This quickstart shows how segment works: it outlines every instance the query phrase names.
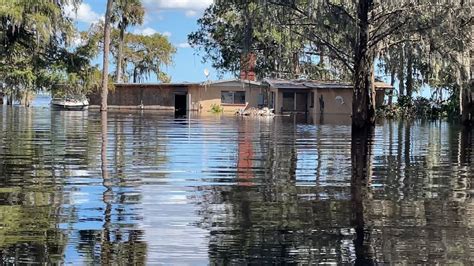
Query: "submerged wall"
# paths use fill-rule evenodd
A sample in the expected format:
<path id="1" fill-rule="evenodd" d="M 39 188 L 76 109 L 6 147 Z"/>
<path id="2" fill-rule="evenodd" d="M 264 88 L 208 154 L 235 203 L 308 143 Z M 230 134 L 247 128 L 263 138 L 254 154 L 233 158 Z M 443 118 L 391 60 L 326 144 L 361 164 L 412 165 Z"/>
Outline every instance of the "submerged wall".
<path id="1" fill-rule="evenodd" d="M 165 84 L 115 84 L 115 91 L 110 91 L 108 95 L 108 108 L 138 109 L 142 108 L 147 109 L 174 110 L 175 102 L 174 94 L 180 94 L 187 93 L 189 89 L 198 86 L 194 84 L 185 85 Z M 100 94 L 94 94 L 89 97 L 91 106 L 100 106 Z"/>

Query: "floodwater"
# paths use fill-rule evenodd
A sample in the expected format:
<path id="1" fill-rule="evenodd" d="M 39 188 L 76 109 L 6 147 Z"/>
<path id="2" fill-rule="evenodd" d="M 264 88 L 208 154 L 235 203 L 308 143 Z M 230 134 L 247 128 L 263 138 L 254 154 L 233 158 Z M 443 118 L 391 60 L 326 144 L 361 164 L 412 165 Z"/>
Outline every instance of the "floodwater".
<path id="1" fill-rule="evenodd" d="M 105 123 L 101 123 L 101 115 L 93 110 L 81 112 L 53 111 L 46 107 L 0 107 L 0 264 L 40 263 L 45 264 L 151 264 L 312 264 L 316 263 L 349 264 L 391 263 L 412 264 L 474 264 L 473 133 L 447 121 L 418 121 L 411 123 L 400 121 L 379 121 L 362 157 L 351 157 L 351 149 L 356 152 L 365 150 L 351 140 L 350 126 L 326 119 L 321 123 L 305 123 L 293 118 L 256 119 L 207 115 L 179 118 L 154 112 L 109 112 Z"/>

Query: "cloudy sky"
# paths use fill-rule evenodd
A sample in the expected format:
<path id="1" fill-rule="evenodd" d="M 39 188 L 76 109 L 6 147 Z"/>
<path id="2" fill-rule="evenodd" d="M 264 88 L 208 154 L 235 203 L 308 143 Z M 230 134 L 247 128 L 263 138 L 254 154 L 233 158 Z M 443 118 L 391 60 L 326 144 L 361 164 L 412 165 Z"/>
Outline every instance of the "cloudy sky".
<path id="1" fill-rule="evenodd" d="M 202 64 L 202 55 L 199 54 L 187 44 L 187 35 L 191 32 L 197 30 L 197 26 L 196 21 L 202 14 L 205 8 L 212 4 L 213 0 L 141 0 L 146 10 L 145 23 L 141 26 L 129 29 L 129 31 L 139 34 L 152 34 L 158 32 L 167 36 L 172 44 L 177 48 L 177 52 L 174 57 L 174 65 L 164 70 L 172 77 L 172 82 L 195 81 L 204 81 L 205 79 L 203 72 L 206 67 L 211 71 L 211 79 L 217 79 L 216 71 L 212 69 L 209 63 Z M 80 30 L 87 30 L 91 24 L 103 18 L 105 12 L 106 0 L 83 0 L 83 2 L 76 11 L 70 9 L 70 16 L 76 20 L 77 26 Z M 154 82 L 157 80 L 153 77 L 146 82 Z M 98 64 L 101 60 L 96 60 Z"/>

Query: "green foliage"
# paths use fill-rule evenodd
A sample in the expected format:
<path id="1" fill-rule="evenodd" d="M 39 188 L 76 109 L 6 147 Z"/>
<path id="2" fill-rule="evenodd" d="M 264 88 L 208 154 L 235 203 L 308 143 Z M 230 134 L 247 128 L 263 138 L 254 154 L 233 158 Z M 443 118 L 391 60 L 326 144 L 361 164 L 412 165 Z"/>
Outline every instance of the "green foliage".
<path id="1" fill-rule="evenodd" d="M 128 26 L 133 25 L 140 25 L 143 23 L 145 12 L 140 0 L 118 0 L 114 3 L 112 16 L 111 23 L 118 22 L 118 28 L 125 30 Z"/>
<path id="2" fill-rule="evenodd" d="M 221 105 L 216 104 L 212 104 L 211 107 L 210 112 L 212 113 L 219 114 L 217 113 L 222 113 L 224 111 L 223 107 L 219 106 Z"/>
<path id="3" fill-rule="evenodd" d="M 410 97 L 405 95 L 400 95 L 397 102 L 399 107 L 404 108 L 409 108 L 413 106 L 413 105 L 412 101 Z"/>
<path id="4" fill-rule="evenodd" d="M 77 4 L 79 1 L 37 1 L 20 0 L 16 1 L 2 1 L 0 8 L 0 42 L 4 45 L 0 45 L 0 82 L 5 85 L 4 92 L 11 98 L 15 97 L 23 104 L 28 105 L 35 91 L 45 89 L 59 80 L 58 70 L 62 60 L 60 52 L 73 36 L 74 27 L 70 20 L 65 16 L 65 7 L 69 4 Z"/>
<path id="5" fill-rule="evenodd" d="M 126 33 L 124 39 L 123 56 L 124 68 L 128 70 L 128 75 L 133 82 L 140 82 L 150 77 L 150 74 L 155 74 L 158 79 L 163 82 L 168 82 L 171 80 L 162 69 L 165 66 L 172 65 L 172 58 L 177 49 L 169 42 L 167 37 L 157 33 L 149 36 Z M 112 35 L 113 42 L 112 53 L 117 56 L 118 50 L 118 32 L 114 31 Z"/>
<path id="6" fill-rule="evenodd" d="M 0 8 L 0 40 L 3 45 L 0 46 L 0 83 L 4 83 L 3 93 L 27 105 L 36 91 L 41 90 L 50 90 L 54 96 L 69 95 L 84 95 L 100 89 L 102 75 L 98 67 L 91 64 L 92 60 L 97 57 L 103 44 L 103 22 L 92 25 L 89 31 L 77 33 L 72 22 L 66 15 L 66 6 L 70 5 L 77 6 L 80 0 L 42 1 L 19 0 L 17 1 L 2 1 Z M 130 34 L 121 35 L 129 25 L 142 24 L 144 15 L 144 9 L 139 0 L 116 0 L 113 9 L 112 21 L 120 28 L 113 32 L 112 49 L 117 55 L 117 48 L 119 44 L 123 44 L 123 62 L 125 70 L 129 69 L 135 83 L 149 77 L 152 72 L 163 82 L 169 82 L 171 78 L 162 71 L 162 67 L 172 63 L 172 56 L 176 50 L 164 36 L 157 34 L 150 36 L 145 36 Z M 80 39 L 80 45 L 70 46 L 73 39 Z M 108 83 L 113 84 L 111 76 Z"/>
<path id="7" fill-rule="evenodd" d="M 219 1 L 206 10 L 204 14 L 198 21 L 199 29 L 188 36 L 189 43 L 194 47 L 204 52 L 204 60 L 212 62 L 214 67 L 224 72 L 229 71 L 238 75 L 242 67 L 241 62 L 242 55 L 251 51 L 257 58 L 255 69 L 257 76 L 261 78 L 266 77 L 295 78 L 302 76 L 314 79 L 318 78 L 329 79 L 347 79 L 339 63 L 333 60 L 331 54 L 320 43 L 308 41 L 304 34 L 303 27 L 282 26 L 291 24 L 292 17 L 291 13 L 271 5 L 261 5 L 256 1 Z M 278 17 L 282 21 L 275 21 Z"/>
<path id="8" fill-rule="evenodd" d="M 430 99 L 423 97 L 418 97 L 412 100 L 409 96 L 400 96 L 396 104 L 392 106 L 383 106 L 377 110 L 377 116 L 381 117 L 390 118 L 407 118 L 411 119 L 420 118 L 424 118 L 435 119 L 443 117 L 450 117 L 458 115 L 459 108 L 456 100 L 452 99 L 445 101 L 440 101 L 437 99 L 432 98 Z"/>
<path id="9" fill-rule="evenodd" d="M 249 0 L 243 1 L 229 0 L 215 2 L 198 21 L 199 29 L 188 36 L 189 44 L 204 52 L 206 60 L 212 61 L 214 67 L 224 71 L 231 71 L 237 74 L 240 69 L 241 56 L 250 51 L 257 55 L 256 73 L 260 77 L 271 77 L 294 78 L 301 74 L 312 79 L 325 79 L 352 80 L 363 99 L 354 101 L 355 106 L 363 104 L 369 106 L 358 106 L 356 110 L 361 110 L 360 119 L 368 115 L 371 96 L 370 76 L 375 62 L 379 62 L 379 68 L 392 77 L 393 82 L 398 81 L 400 94 L 409 96 L 410 103 L 412 95 L 424 85 L 441 90 L 447 90 L 452 95 L 456 95 L 457 86 L 467 81 L 469 49 L 472 49 L 472 6 L 469 1 L 456 0 L 452 1 L 411 0 L 389 1 L 376 0 L 372 1 L 359 0 L 297 1 L 283 1 Z"/>
<path id="10" fill-rule="evenodd" d="M 123 65 L 126 64 L 123 59 L 123 47 L 125 44 L 125 32 L 128 26 L 133 25 L 142 24 L 143 22 L 145 11 L 142 5 L 140 0 L 118 0 L 113 7 L 112 22 L 118 20 L 117 26 L 119 31 L 118 42 L 118 46 L 116 58 L 116 76 L 117 82 L 122 82 L 122 77 L 124 74 L 124 70 Z"/>

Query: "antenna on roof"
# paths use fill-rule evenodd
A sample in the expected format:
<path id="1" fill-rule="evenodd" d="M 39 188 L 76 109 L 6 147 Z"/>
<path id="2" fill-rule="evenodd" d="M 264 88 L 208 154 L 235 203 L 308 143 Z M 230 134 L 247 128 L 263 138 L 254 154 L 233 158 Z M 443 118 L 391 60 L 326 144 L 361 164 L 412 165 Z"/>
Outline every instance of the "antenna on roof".
<path id="1" fill-rule="evenodd" d="M 204 75 L 206 76 L 205 87 L 205 91 L 207 91 L 207 85 L 209 82 L 209 78 L 210 72 L 206 67 L 204 70 Z"/>

